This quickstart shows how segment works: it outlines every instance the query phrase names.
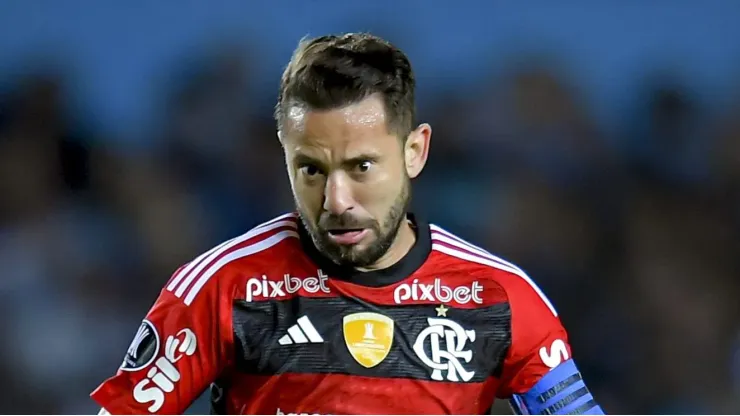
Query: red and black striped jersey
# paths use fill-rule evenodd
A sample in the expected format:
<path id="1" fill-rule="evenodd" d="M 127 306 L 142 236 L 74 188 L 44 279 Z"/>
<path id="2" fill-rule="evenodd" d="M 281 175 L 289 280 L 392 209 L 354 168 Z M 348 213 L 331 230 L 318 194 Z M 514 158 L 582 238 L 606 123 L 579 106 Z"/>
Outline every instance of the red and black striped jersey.
<path id="1" fill-rule="evenodd" d="M 140 326 L 118 371 L 90 395 L 110 413 L 180 414 L 210 386 L 214 413 L 243 414 L 487 414 L 494 400 L 528 392 L 546 373 L 571 357 L 567 335 L 551 303 L 520 268 L 410 214 L 417 236 L 416 244 L 401 261 L 384 270 L 365 272 L 340 267 L 320 256 L 295 214 L 287 214 L 261 225 L 200 255 L 174 273 Z"/>

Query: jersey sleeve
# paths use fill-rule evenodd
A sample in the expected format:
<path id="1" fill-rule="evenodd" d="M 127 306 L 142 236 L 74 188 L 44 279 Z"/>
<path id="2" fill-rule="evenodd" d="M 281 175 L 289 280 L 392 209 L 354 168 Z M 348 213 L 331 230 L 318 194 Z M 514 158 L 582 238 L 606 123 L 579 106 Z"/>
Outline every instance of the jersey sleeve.
<path id="1" fill-rule="evenodd" d="M 162 291 L 136 332 L 120 367 L 114 376 L 104 381 L 90 396 L 111 414 L 182 414 L 220 374 L 228 363 L 232 341 L 231 329 L 230 297 L 223 294 L 218 279 L 211 279 L 199 288 L 197 279 L 190 283 L 181 273 L 187 270 L 179 269 Z"/>
<path id="2" fill-rule="evenodd" d="M 501 398 L 509 399 L 516 414 L 603 414 L 586 387 L 581 375 L 574 363 L 567 333 L 560 320 L 554 307 L 541 291 L 523 272 L 521 276 L 512 277 L 505 287 L 511 311 L 511 344 L 504 360 L 500 387 L 497 395 Z"/>

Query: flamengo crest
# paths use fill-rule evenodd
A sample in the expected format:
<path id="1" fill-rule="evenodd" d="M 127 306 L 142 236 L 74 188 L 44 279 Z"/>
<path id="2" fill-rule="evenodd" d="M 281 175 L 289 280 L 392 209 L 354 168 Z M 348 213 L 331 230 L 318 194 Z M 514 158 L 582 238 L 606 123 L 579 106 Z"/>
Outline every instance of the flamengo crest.
<path id="1" fill-rule="evenodd" d="M 431 378 L 436 381 L 441 381 L 445 380 L 455 382 L 461 381 L 466 382 L 471 380 L 475 374 L 475 371 L 468 371 L 463 366 L 463 362 L 468 363 L 473 359 L 473 352 L 468 348 L 467 341 L 474 342 L 476 338 L 475 330 L 466 330 L 458 323 L 450 319 L 436 317 L 426 319 L 429 326 L 420 332 L 413 346 L 414 351 L 424 364 L 433 369 Z M 446 316 L 449 309 L 442 305 L 436 309 L 438 316 Z"/>

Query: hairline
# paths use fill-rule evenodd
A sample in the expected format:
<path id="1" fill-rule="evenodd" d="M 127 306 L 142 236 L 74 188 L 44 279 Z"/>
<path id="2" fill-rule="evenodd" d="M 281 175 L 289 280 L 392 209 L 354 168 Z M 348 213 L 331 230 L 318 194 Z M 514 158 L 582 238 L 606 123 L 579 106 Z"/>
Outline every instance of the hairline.
<path id="1" fill-rule="evenodd" d="M 323 108 L 315 108 L 304 102 L 295 98 L 280 103 L 279 117 L 277 121 L 279 134 L 285 131 L 285 122 L 289 117 L 290 111 L 295 108 L 302 110 L 305 114 L 311 112 L 328 112 L 340 110 L 359 104 L 368 99 L 374 96 L 378 96 L 380 102 L 383 107 L 385 122 L 386 132 L 397 136 L 400 140 L 405 141 L 414 129 L 413 125 L 405 126 L 400 126 L 401 122 L 393 122 L 389 116 L 389 112 L 385 100 L 385 95 L 381 92 L 370 92 L 361 98 L 338 106 Z M 399 125 L 394 128 L 393 125 Z"/>

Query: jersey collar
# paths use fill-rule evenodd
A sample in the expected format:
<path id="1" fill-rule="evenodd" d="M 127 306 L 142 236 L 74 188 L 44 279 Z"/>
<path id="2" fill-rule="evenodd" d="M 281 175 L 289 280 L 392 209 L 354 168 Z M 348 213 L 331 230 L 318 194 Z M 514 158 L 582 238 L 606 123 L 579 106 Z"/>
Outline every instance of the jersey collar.
<path id="1" fill-rule="evenodd" d="M 378 287 L 390 285 L 405 279 L 411 275 L 423 265 L 431 251 L 431 238 L 429 224 L 413 213 L 407 213 L 407 217 L 410 221 L 413 229 L 416 233 L 416 240 L 412 248 L 401 260 L 389 267 L 384 269 L 362 272 L 350 267 L 340 267 L 320 253 L 300 221 L 298 225 L 298 229 L 303 250 L 320 269 L 330 277 L 348 281 L 359 285 L 371 287 Z"/>

